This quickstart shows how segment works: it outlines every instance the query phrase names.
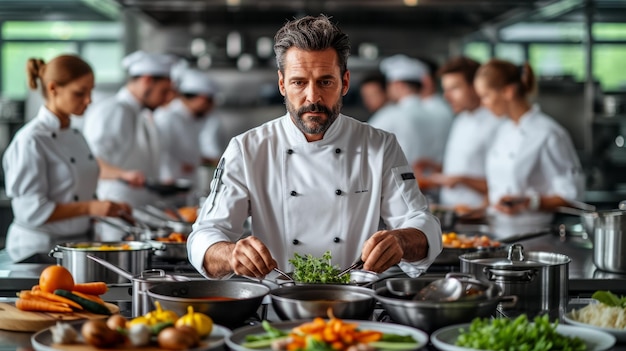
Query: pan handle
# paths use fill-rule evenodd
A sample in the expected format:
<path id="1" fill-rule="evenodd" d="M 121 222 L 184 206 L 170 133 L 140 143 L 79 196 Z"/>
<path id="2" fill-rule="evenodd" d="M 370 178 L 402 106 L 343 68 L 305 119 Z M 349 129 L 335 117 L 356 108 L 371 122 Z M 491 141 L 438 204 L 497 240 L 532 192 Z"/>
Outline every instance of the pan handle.
<path id="1" fill-rule="evenodd" d="M 516 295 L 511 295 L 507 296 L 503 296 L 499 298 L 499 308 L 504 309 L 509 309 L 513 308 L 517 304 L 518 298 Z"/>
<path id="2" fill-rule="evenodd" d="M 59 248 L 58 246 L 53 247 L 48 254 L 48 256 L 54 258 L 63 260 L 63 253 Z"/>

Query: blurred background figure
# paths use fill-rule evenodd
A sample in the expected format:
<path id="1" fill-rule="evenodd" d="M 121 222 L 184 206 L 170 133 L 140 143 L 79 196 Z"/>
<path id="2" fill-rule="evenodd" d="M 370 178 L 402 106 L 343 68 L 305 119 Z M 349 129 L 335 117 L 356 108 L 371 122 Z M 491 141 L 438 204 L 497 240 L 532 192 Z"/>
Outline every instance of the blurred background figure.
<path id="1" fill-rule="evenodd" d="M 56 244 L 72 241 L 90 241 L 93 234 L 91 216 L 115 216 L 130 215 L 131 209 L 127 204 L 98 200 L 95 194 L 100 170 L 82 134 L 76 129 L 70 128 L 70 116 L 82 116 L 91 101 L 91 93 L 94 87 L 94 76 L 92 68 L 77 55 L 61 55 L 46 63 L 40 59 L 30 58 L 27 63 L 29 87 L 34 90 L 40 88 L 45 101 L 38 111 L 37 116 L 20 129 L 3 155 L 3 167 L 7 194 L 10 198 L 15 217 L 9 228 L 6 241 L 8 254 L 13 261 L 19 261 L 35 254 L 47 254 Z"/>
<path id="2" fill-rule="evenodd" d="M 419 96 L 421 89 L 421 79 L 426 73 L 427 67 L 417 60 L 408 57 L 404 55 L 396 55 L 382 60 L 380 64 L 380 69 L 385 76 L 387 84 L 387 95 L 392 105 L 376 112 L 368 121 L 371 126 L 393 133 L 395 135 L 409 163 L 413 165 L 424 153 L 428 153 L 427 117 Z"/>
<path id="3" fill-rule="evenodd" d="M 526 231 L 538 230 L 548 226 L 552 219 L 554 210 L 561 206 L 568 206 L 570 200 L 580 200 L 584 192 L 584 179 L 579 160 L 568 132 L 552 118 L 541 112 L 539 105 L 532 105 L 529 98 L 535 90 L 535 78 L 531 67 L 526 63 L 519 67 L 507 61 L 493 59 L 480 67 L 476 75 L 474 85 L 482 104 L 495 115 L 507 117 L 502 123 L 488 154 L 486 164 L 486 176 L 489 192 L 489 201 L 494 213 L 493 223 L 499 235 L 509 234 L 507 230 Z"/>
<path id="4" fill-rule="evenodd" d="M 215 106 L 214 97 L 217 91 L 217 86 L 204 72 L 182 66 L 172 69 L 172 80 L 178 95 L 171 103 L 156 110 L 154 114 L 154 120 L 158 130 L 161 150 L 160 169 L 161 182 L 170 183 L 180 179 L 188 180 L 193 184 L 197 183 L 198 167 L 203 163 L 201 134 Z"/>
<path id="5" fill-rule="evenodd" d="M 458 214 L 465 214 L 468 210 L 487 206 L 487 185 L 485 177 L 486 155 L 496 130 L 501 120 L 497 118 L 487 109 L 480 106 L 480 99 L 473 88 L 473 81 L 480 64 L 472 59 L 461 57 L 457 57 L 445 63 L 438 71 L 445 98 L 456 115 L 448 137 L 444 157 L 442 164 L 429 159 L 422 159 L 415 165 L 414 170 L 422 189 L 430 187 L 441 187 L 438 200 L 439 205 L 456 208 Z"/>
<path id="6" fill-rule="evenodd" d="M 370 72 L 364 76 L 359 85 L 359 92 L 363 104 L 371 115 L 375 113 L 380 109 L 386 106 L 389 102 L 386 90 L 386 80 L 384 75 L 379 72 Z"/>
<path id="7" fill-rule="evenodd" d="M 98 196 L 103 199 L 128 202 L 133 208 L 153 203 L 159 199 L 159 195 L 144 188 L 146 181 L 155 182 L 159 180 L 160 150 L 157 131 L 152 118 L 152 111 L 167 102 L 172 90 L 170 75 L 173 58 L 167 55 L 137 51 L 125 57 L 122 62 L 130 77 L 126 85 L 119 90 L 117 94 L 95 104 L 87 111 L 83 132 L 101 167 L 111 173 L 106 175 L 108 179 L 101 179 L 98 185 Z M 124 234 L 107 226 L 103 226 L 101 234 L 103 240 L 114 241 L 119 240 Z"/>

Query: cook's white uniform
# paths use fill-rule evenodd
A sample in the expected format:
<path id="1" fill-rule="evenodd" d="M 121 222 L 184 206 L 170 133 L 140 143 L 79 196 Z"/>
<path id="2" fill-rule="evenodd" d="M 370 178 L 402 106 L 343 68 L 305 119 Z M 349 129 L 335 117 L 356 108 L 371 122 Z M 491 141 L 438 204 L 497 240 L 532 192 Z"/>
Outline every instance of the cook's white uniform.
<path id="1" fill-rule="evenodd" d="M 180 99 L 175 99 L 171 103 L 164 107 L 157 109 L 154 114 L 154 121 L 159 133 L 160 146 L 162 151 L 160 162 L 160 178 L 164 181 L 169 181 L 177 179 L 187 179 L 191 181 L 195 181 L 195 171 L 187 174 L 183 173 L 182 168 L 183 164 L 190 164 L 196 166 L 201 165 L 200 134 L 207 120 L 207 115 L 203 118 L 198 118 L 192 115 L 189 110 Z"/>
<path id="2" fill-rule="evenodd" d="M 147 179 L 154 181 L 158 179 L 159 165 L 159 154 L 158 131 L 140 104 L 126 88 L 122 88 L 116 95 L 103 100 L 90 107 L 86 113 L 83 133 L 95 155 L 111 165 L 127 170 L 138 170 L 143 172 Z M 126 202 L 134 207 L 141 206 L 152 203 L 158 200 L 158 196 L 142 187 L 132 187 L 118 180 L 102 179 L 98 185 L 98 195 L 100 199 L 110 200 L 118 202 Z"/>
<path id="3" fill-rule="evenodd" d="M 464 176 L 476 178 L 485 178 L 485 169 L 487 153 L 496 133 L 497 128 L 504 119 L 498 119 L 487 109 L 482 106 L 473 111 L 464 111 L 455 116 L 446 146 L 442 173 L 448 176 Z M 484 204 L 484 195 L 464 185 L 458 185 L 452 188 L 442 187 L 440 191 L 440 204 L 450 206 L 463 204 L 475 207 Z"/>
<path id="4" fill-rule="evenodd" d="M 213 113 L 208 118 L 200 134 L 200 150 L 203 157 L 211 159 L 219 159 L 223 152 L 229 140 L 226 132 L 219 117 Z"/>
<path id="5" fill-rule="evenodd" d="M 18 261 L 36 253 L 47 253 L 58 243 L 89 240 L 88 236 L 92 226 L 89 216 L 85 216 L 45 223 L 59 203 L 67 203 L 75 201 L 87 201 L 95 198 L 99 172 L 98 165 L 82 134 L 75 128 L 60 129 L 60 120 L 46 108 L 41 106 L 36 117 L 23 127 L 15 136 L 6 150 L 3 159 L 6 192 L 11 199 L 14 219 L 7 233 L 6 246 L 11 259 Z"/>
<path id="6" fill-rule="evenodd" d="M 202 264 L 206 250 L 213 244 L 223 241 L 236 241 L 243 231 L 243 224 L 248 216 L 252 216 L 252 233 L 265 243 L 281 268 L 290 270 L 288 260 L 294 257 L 294 253 L 309 254 L 319 257 L 327 250 L 331 251 L 334 265 L 346 267 L 359 257 L 363 244 L 378 228 L 380 218 L 391 229 L 412 227 L 420 229 L 426 234 L 430 247 L 427 258 L 417 262 L 401 262 L 401 268 L 410 273 L 425 269 L 441 251 L 441 231 L 439 221 L 428 212 L 426 199 L 419 190 L 412 171 L 393 135 L 341 114 L 326 132 L 322 140 L 308 143 L 303 135 L 287 114 L 232 139 L 221 160 L 214 179 L 211 194 L 205 203 L 188 239 L 187 247 L 190 261 L 198 271 L 205 274 Z"/>
<path id="7" fill-rule="evenodd" d="M 424 139 L 421 143 L 423 150 L 418 158 L 426 158 L 442 163 L 448 138 L 453 121 L 453 113 L 447 102 L 439 95 L 433 95 L 429 97 L 421 99 L 421 105 L 425 113 L 420 120 L 420 130 L 427 130 L 420 133 L 420 138 Z"/>
<path id="8" fill-rule="evenodd" d="M 424 157 L 429 157 L 438 153 L 436 143 L 433 145 L 434 138 L 430 129 L 437 127 L 432 124 L 437 122 L 431 120 L 429 116 L 424 109 L 418 96 L 409 96 L 404 98 L 395 104 L 390 104 L 385 106 L 375 113 L 368 122 L 372 126 L 394 134 L 404 153 L 410 165 Z"/>
<path id="9" fill-rule="evenodd" d="M 494 142 L 487 156 L 487 177 L 490 204 L 495 204 L 505 195 L 513 195 L 528 196 L 536 193 L 544 196 L 557 195 L 565 199 L 574 200 L 582 198 L 584 190 L 584 179 L 580 163 L 569 135 L 566 130 L 551 118 L 540 111 L 539 106 L 534 106 L 522 116 L 517 125 L 509 119 L 505 120 L 499 129 Z M 550 224 L 553 215 L 547 212 L 529 211 L 513 216 L 507 215 L 494 210 L 493 225 L 500 235 L 523 231 L 525 232 L 543 228 Z"/>

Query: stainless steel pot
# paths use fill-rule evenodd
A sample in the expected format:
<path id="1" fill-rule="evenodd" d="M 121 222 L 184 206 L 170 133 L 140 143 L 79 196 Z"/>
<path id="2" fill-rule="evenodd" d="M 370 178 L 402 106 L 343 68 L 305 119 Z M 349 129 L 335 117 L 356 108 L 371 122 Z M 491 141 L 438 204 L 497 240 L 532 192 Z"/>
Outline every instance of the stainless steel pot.
<path id="1" fill-rule="evenodd" d="M 180 260 L 187 260 L 188 256 L 186 242 L 172 242 L 153 240 L 146 241 L 156 248 L 154 253 L 155 255 L 165 259 Z"/>
<path id="2" fill-rule="evenodd" d="M 375 289 L 375 297 L 394 322 L 414 327 L 425 331 L 430 332 L 445 326 L 469 322 L 476 317 L 487 317 L 495 315 L 499 304 L 503 307 L 509 308 L 515 305 L 517 298 L 513 296 L 504 296 L 500 287 L 490 282 L 486 282 L 485 296 L 481 299 L 472 299 L 440 302 L 432 301 L 419 301 L 413 300 L 414 293 L 410 294 L 400 295 L 396 292 L 391 292 L 387 286 Z M 418 278 L 399 278 L 393 279 L 394 284 L 406 287 L 410 292 L 417 292 L 439 278 L 433 277 L 420 277 Z"/>
<path id="3" fill-rule="evenodd" d="M 516 295 L 519 299 L 515 307 L 504 312 L 512 316 L 524 313 L 530 316 L 546 313 L 555 318 L 560 318 L 566 310 L 568 299 L 568 267 L 570 260 L 568 256 L 560 254 L 547 252 L 524 252 L 522 244 L 513 244 L 508 251 L 487 253 L 471 253 L 460 256 L 461 264 L 461 271 L 475 275 L 478 279 L 499 285 L 505 295 Z"/>
<path id="4" fill-rule="evenodd" d="M 374 310 L 375 300 L 371 289 L 356 286 L 329 284 L 309 284 L 284 287 L 272 290 L 270 294 L 273 308 L 279 317 L 283 320 L 311 319 L 317 317 L 328 318 L 328 310 L 332 310 L 334 316 L 344 319 L 368 319 Z"/>
<path id="5" fill-rule="evenodd" d="M 138 274 L 147 268 L 152 254 L 154 250 L 153 246 L 145 242 L 135 241 L 119 241 L 115 242 L 82 242 L 66 243 L 57 245 L 50 251 L 49 256 L 60 259 L 62 265 L 69 270 L 74 278 L 75 282 L 82 283 L 87 282 L 102 281 L 109 284 L 116 284 L 129 283 L 130 279 L 113 272 L 90 259 L 86 256 L 89 254 L 96 256 L 104 260 L 133 274 Z"/>
<path id="6" fill-rule="evenodd" d="M 609 210 L 607 211 L 587 212 L 581 214 L 581 221 L 588 235 L 592 238 L 593 244 L 593 260 L 597 268 L 614 273 L 626 273 L 626 211 L 618 210 Z"/>
<path id="7" fill-rule="evenodd" d="M 164 270 L 156 269 L 152 269 L 143 271 L 138 275 L 134 275 L 94 255 L 88 254 L 87 257 L 123 277 L 132 281 L 132 317 L 135 317 L 143 315 L 154 309 L 150 299 L 147 293 L 148 289 L 160 283 L 172 281 L 189 281 L 188 277 L 165 274 Z"/>

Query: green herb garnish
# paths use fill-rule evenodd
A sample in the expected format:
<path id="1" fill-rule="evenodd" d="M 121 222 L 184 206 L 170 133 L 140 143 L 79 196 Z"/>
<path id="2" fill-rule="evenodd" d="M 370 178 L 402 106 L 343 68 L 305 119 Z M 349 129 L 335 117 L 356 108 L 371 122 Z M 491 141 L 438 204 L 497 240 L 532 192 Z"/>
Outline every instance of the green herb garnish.
<path id="1" fill-rule="evenodd" d="M 457 337 L 456 345 L 475 349 L 492 350 L 525 351 L 541 351 L 558 350 L 581 351 L 586 350 L 586 344 L 580 338 L 564 336 L 556 332 L 557 321 L 551 324 L 548 315 L 535 317 L 534 323 L 529 322 L 526 315 L 522 314 L 515 319 L 497 318 L 493 319 L 487 318 L 475 318 L 470 325 L 468 330 L 461 329 L 461 334 Z"/>
<path id="2" fill-rule="evenodd" d="M 347 274 L 341 277 L 337 277 L 341 270 L 336 266 L 332 266 L 331 261 L 332 257 L 330 251 L 326 251 L 320 259 L 309 254 L 303 256 L 297 253 L 294 254 L 294 258 L 288 261 L 293 265 L 294 269 L 293 279 L 297 282 L 306 283 L 349 283 L 351 275 Z"/>
<path id="3" fill-rule="evenodd" d="M 592 298 L 608 306 L 618 307 L 622 308 L 626 308 L 626 296 L 618 296 L 614 294 L 609 291 L 596 291 L 592 296 Z"/>

